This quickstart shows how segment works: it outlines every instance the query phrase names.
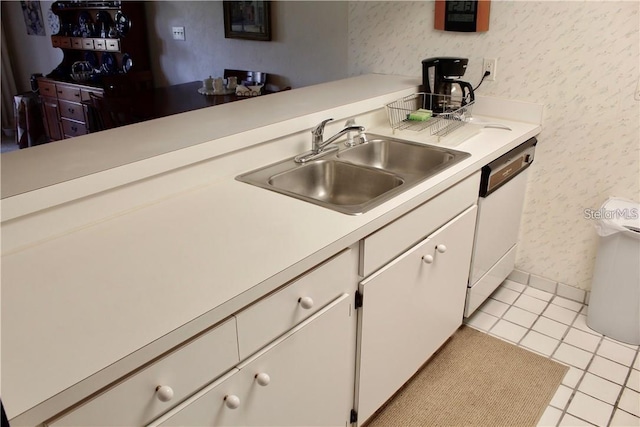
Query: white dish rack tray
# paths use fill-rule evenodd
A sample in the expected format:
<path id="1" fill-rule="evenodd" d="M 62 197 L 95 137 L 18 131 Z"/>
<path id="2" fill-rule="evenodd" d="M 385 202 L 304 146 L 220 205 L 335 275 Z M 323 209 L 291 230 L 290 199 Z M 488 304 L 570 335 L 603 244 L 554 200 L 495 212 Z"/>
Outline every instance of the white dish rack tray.
<path id="1" fill-rule="evenodd" d="M 473 105 L 473 100 L 460 107 L 447 109 L 443 112 L 439 113 L 434 113 L 432 117 L 425 121 L 408 120 L 409 114 L 419 109 L 429 109 L 429 105 L 455 105 L 456 103 L 451 96 L 438 94 L 426 93 L 415 93 L 385 105 L 392 130 L 404 130 L 421 131 L 429 129 L 431 134 L 437 136 L 444 136 L 465 125 L 467 119 L 471 116 L 471 112 Z M 457 105 L 461 104 L 458 98 Z"/>

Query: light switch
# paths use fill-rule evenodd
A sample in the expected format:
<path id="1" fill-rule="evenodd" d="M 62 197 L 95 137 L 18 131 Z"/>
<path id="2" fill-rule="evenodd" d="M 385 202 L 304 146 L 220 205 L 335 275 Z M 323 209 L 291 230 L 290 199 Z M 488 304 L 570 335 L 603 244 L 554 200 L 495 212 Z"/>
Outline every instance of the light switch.
<path id="1" fill-rule="evenodd" d="M 181 26 L 177 27 L 172 27 L 172 32 L 174 41 L 175 40 L 185 40 L 185 28 L 184 26 Z"/>

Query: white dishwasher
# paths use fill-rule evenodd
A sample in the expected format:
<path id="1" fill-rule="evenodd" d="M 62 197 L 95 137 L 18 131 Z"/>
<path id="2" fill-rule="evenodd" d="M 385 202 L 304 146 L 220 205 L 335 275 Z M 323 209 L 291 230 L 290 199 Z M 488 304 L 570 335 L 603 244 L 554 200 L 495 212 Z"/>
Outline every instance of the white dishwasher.
<path id="1" fill-rule="evenodd" d="M 469 317 L 494 291 L 514 269 L 519 230 L 528 176 L 527 169 L 533 161 L 536 142 L 536 138 L 531 138 L 482 168 L 482 172 L 479 196 L 476 229 L 464 316 Z"/>

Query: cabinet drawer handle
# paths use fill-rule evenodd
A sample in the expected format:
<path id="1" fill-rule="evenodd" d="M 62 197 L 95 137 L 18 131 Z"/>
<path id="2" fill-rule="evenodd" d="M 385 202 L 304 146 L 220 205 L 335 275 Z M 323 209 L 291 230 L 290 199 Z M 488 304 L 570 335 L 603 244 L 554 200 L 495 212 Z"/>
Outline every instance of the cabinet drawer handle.
<path id="1" fill-rule="evenodd" d="M 255 379 L 257 383 L 261 386 L 267 386 L 270 382 L 270 376 L 266 373 L 260 373 L 255 375 Z"/>
<path id="2" fill-rule="evenodd" d="M 74 133 L 78 131 L 78 128 L 76 126 L 72 126 L 71 129 Z"/>
<path id="3" fill-rule="evenodd" d="M 313 299 L 310 297 L 300 297 L 298 301 L 300 305 L 303 309 L 309 309 L 313 307 L 314 303 Z"/>
<path id="4" fill-rule="evenodd" d="M 436 244 L 436 250 L 441 253 L 445 253 L 447 249 L 446 245 L 442 244 L 438 244 L 437 246 Z"/>
<path id="5" fill-rule="evenodd" d="M 240 400 L 238 396 L 234 395 L 226 395 L 224 398 L 225 405 L 230 409 L 234 409 L 238 408 L 240 404 Z"/>
<path id="6" fill-rule="evenodd" d="M 434 259 L 432 255 L 429 254 L 422 257 L 423 262 L 427 264 L 429 264 L 433 263 Z"/>
<path id="7" fill-rule="evenodd" d="M 75 110 L 74 108 L 68 108 L 68 112 L 72 114 L 76 111 Z"/>
<path id="8" fill-rule="evenodd" d="M 171 400 L 174 396 L 174 392 L 172 388 L 168 386 L 164 385 L 165 386 L 160 386 L 156 387 L 156 395 L 159 400 L 163 402 L 167 402 Z"/>

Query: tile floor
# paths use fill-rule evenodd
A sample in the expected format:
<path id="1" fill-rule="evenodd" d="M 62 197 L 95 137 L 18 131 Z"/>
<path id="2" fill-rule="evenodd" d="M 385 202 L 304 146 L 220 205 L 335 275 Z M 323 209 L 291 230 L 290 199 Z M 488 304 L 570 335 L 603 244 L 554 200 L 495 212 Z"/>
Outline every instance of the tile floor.
<path id="1" fill-rule="evenodd" d="M 589 328 L 586 323 L 588 306 L 581 303 L 512 281 L 507 279 L 476 312 L 465 322 L 470 326 L 550 358 L 566 365 L 570 368 L 542 417 L 538 426 L 640 426 L 640 364 L 639 347 L 621 343 L 606 337 Z"/>

